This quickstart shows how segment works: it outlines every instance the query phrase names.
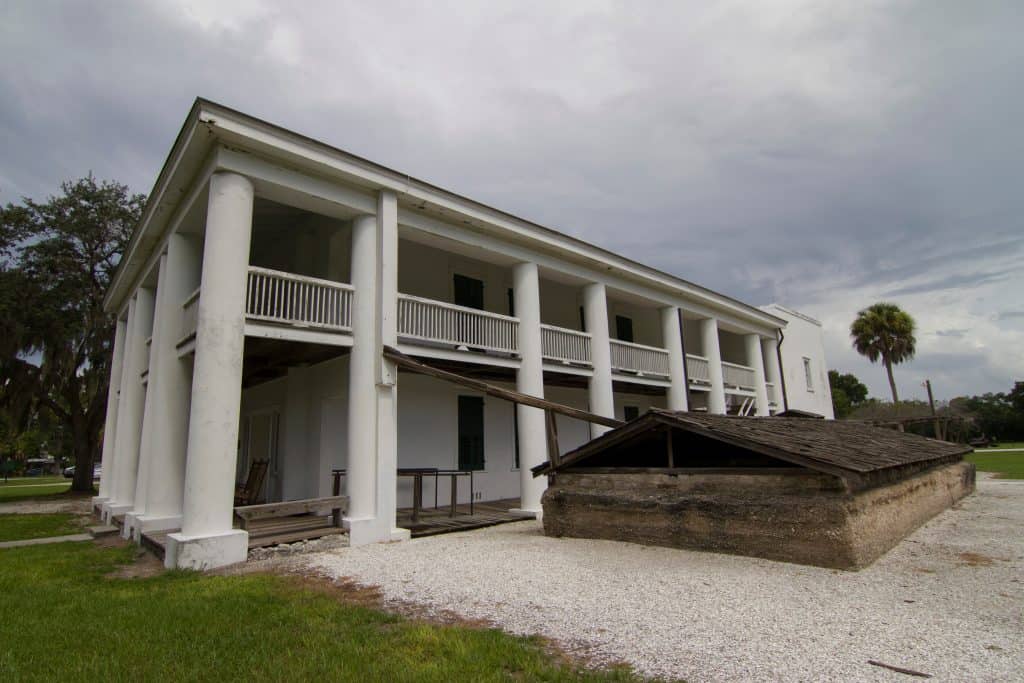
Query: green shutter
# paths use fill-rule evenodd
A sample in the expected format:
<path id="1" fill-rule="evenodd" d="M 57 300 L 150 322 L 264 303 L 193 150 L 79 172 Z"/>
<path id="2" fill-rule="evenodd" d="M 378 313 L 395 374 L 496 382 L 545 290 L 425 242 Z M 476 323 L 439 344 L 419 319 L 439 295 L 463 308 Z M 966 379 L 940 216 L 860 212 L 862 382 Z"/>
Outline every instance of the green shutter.
<path id="1" fill-rule="evenodd" d="M 483 398 L 478 396 L 458 396 L 458 466 L 460 470 L 483 470 L 485 461 L 484 456 L 484 429 Z"/>

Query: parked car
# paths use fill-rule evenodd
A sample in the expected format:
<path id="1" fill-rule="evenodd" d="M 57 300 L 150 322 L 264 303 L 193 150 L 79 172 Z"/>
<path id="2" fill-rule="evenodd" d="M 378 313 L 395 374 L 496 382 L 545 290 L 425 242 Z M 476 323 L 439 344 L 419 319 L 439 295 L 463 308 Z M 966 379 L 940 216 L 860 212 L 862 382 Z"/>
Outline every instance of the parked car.
<path id="1" fill-rule="evenodd" d="M 74 478 L 75 466 L 71 466 L 63 469 L 63 476 L 69 479 Z M 100 478 L 102 473 L 101 470 L 102 470 L 101 465 L 95 465 L 93 469 L 93 479 L 95 480 Z"/>

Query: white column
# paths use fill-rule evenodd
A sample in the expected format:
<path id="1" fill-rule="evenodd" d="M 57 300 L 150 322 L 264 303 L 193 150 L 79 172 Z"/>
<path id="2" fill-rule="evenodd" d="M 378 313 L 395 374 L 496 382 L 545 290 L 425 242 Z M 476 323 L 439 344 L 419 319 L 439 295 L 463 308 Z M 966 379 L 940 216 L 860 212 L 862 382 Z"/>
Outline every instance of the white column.
<path id="1" fill-rule="evenodd" d="M 661 318 L 663 343 L 669 354 L 669 368 L 671 384 L 667 393 L 667 406 L 669 410 L 678 411 L 688 411 L 688 390 L 685 371 L 685 360 L 681 330 L 680 310 L 676 307 L 670 306 L 660 309 Z"/>
<path id="2" fill-rule="evenodd" d="M 709 376 L 711 388 L 708 399 L 708 412 L 712 414 L 726 414 L 726 409 L 723 372 L 722 368 L 717 319 L 713 318 L 707 318 L 700 321 L 700 328 L 703 354 L 709 361 Z"/>
<path id="3" fill-rule="evenodd" d="M 379 233 L 377 257 L 379 284 L 377 292 L 378 336 L 375 353 L 377 392 L 377 516 L 382 534 L 386 535 L 386 540 L 409 540 L 410 531 L 396 528 L 397 506 L 398 430 L 397 409 L 398 370 L 396 364 L 383 358 L 383 346 L 397 347 L 398 242 L 397 197 L 393 192 L 381 191 L 378 196 L 377 226 Z"/>
<path id="4" fill-rule="evenodd" d="M 518 349 L 521 361 L 517 376 L 517 390 L 522 393 L 544 398 L 542 352 L 539 277 L 536 263 L 519 263 L 513 269 L 514 299 L 519 320 Z M 521 501 L 519 512 L 539 516 L 541 512 L 541 497 L 546 487 L 546 478 L 533 478 L 531 468 L 547 460 L 547 446 L 545 413 L 540 409 L 517 404 L 520 457 Z"/>
<path id="5" fill-rule="evenodd" d="M 127 322 L 118 318 L 115 325 L 115 335 L 113 344 L 104 431 L 104 438 L 101 462 L 101 473 L 98 497 L 94 497 L 92 502 L 94 507 L 98 506 L 110 499 L 110 483 L 112 479 L 112 470 L 114 466 L 114 454 L 118 404 L 124 359 Z"/>
<path id="6" fill-rule="evenodd" d="M 208 568 L 243 561 L 247 555 L 248 533 L 232 529 L 233 501 L 239 422 L 244 338 L 244 306 L 251 235 L 254 191 L 249 179 L 232 173 L 215 173 L 210 182 L 195 352 L 181 533 L 169 535 L 165 562 L 171 567 Z"/>
<path id="7" fill-rule="evenodd" d="M 774 396 L 769 398 L 774 398 L 777 404 L 777 411 L 783 410 L 783 398 L 782 400 L 783 389 L 781 379 L 781 372 L 778 355 L 778 343 L 776 338 L 766 338 L 762 340 L 762 345 L 765 362 L 765 369 L 766 381 L 772 383 L 774 388 Z"/>
<path id="8" fill-rule="evenodd" d="M 109 473 L 109 492 L 108 499 L 101 505 L 102 511 L 101 516 L 105 521 L 109 521 L 111 515 L 110 508 L 116 504 L 115 500 L 118 489 L 117 481 L 120 468 L 119 462 L 126 434 L 128 421 L 126 415 L 127 384 L 129 372 L 128 366 L 131 356 L 131 349 L 134 339 L 133 335 L 136 300 L 134 294 L 129 300 L 126 317 L 124 349 L 118 394 L 118 419 L 113 439 L 112 460 Z"/>
<path id="9" fill-rule="evenodd" d="M 760 334 L 749 334 L 744 336 L 744 340 L 747 364 L 754 369 L 755 402 L 756 416 L 769 416 L 767 389 L 765 383 L 765 373 Z"/>
<path id="10" fill-rule="evenodd" d="M 376 325 L 375 304 L 377 296 L 376 249 L 376 216 L 358 216 L 352 224 L 351 278 L 354 289 L 352 307 L 353 346 L 349 355 L 349 382 L 346 491 L 349 499 L 346 520 L 352 544 L 370 542 L 379 539 L 372 538 L 376 507 L 376 394 L 374 374 Z"/>
<path id="11" fill-rule="evenodd" d="M 147 396 L 147 426 L 145 430 L 144 455 L 148 450 L 148 472 L 145 497 L 145 509 L 136 520 L 136 541 L 140 532 L 180 528 L 184 487 L 192 373 L 190 359 L 178 357 L 177 346 L 182 337 L 183 319 L 183 303 L 193 291 L 200 277 L 200 255 L 197 244 L 189 237 L 175 232 L 169 237 L 160 275 Z"/>
<path id="12" fill-rule="evenodd" d="M 353 345 L 349 358 L 349 416 L 346 491 L 349 498 L 348 513 L 345 519 L 352 545 L 409 538 L 408 531 L 396 528 L 397 481 L 397 367 L 382 356 L 383 345 L 397 345 L 397 199 L 393 193 L 383 191 L 378 197 L 378 216 L 359 216 L 352 223 L 351 279 L 354 289 L 352 315 Z"/>
<path id="13" fill-rule="evenodd" d="M 591 335 L 591 359 L 593 370 L 589 383 L 589 397 L 590 411 L 599 416 L 615 418 L 613 381 L 611 365 L 610 339 L 606 289 L 604 283 L 592 283 L 585 286 L 582 291 L 586 331 Z M 607 426 L 591 423 L 590 428 L 591 437 L 595 438 L 610 430 Z"/>
<path id="14" fill-rule="evenodd" d="M 150 465 L 153 455 L 154 443 L 154 415 L 159 409 L 154 401 L 154 389 L 155 385 L 154 360 L 157 350 L 161 324 L 161 310 L 160 301 L 166 267 L 166 254 L 162 254 L 159 260 L 157 286 L 154 295 L 154 305 L 150 344 L 146 348 L 144 372 L 148 372 L 145 394 L 143 416 L 135 490 L 133 498 L 132 509 L 126 513 L 121 532 L 122 537 L 139 539 L 137 518 L 145 515 Z"/>
<path id="15" fill-rule="evenodd" d="M 148 359 L 148 350 L 145 342 L 151 330 L 153 313 L 154 293 L 151 289 L 141 288 L 137 292 L 129 332 L 130 338 L 122 380 L 122 394 L 120 400 L 115 482 L 112 500 L 108 502 L 107 518 L 129 512 L 133 506 L 136 485 L 144 407 L 144 389 L 141 382 L 141 373 L 145 370 Z"/>

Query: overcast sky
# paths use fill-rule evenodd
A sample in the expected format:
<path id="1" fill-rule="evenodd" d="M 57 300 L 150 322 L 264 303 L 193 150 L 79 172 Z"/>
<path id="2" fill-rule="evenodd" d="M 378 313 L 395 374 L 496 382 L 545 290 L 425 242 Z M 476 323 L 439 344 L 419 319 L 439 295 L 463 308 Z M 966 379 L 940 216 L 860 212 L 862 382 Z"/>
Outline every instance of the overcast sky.
<path id="1" fill-rule="evenodd" d="M 195 96 L 204 96 L 757 305 L 777 301 L 823 320 L 829 366 L 858 375 L 876 396 L 889 396 L 883 369 L 851 351 L 847 328 L 859 309 L 880 299 L 892 300 L 914 315 L 919 325 L 917 359 L 895 371 L 904 397 L 924 397 L 921 381 L 930 376 L 939 397 L 1006 390 L 1024 375 L 1024 14 L 1018 1 L 822 2 L 490 2 L 486 3 L 111 1 L 91 3 L 8 0 L 0 5 L 0 202 L 51 195 L 62 181 L 92 172 L 147 193 Z"/>

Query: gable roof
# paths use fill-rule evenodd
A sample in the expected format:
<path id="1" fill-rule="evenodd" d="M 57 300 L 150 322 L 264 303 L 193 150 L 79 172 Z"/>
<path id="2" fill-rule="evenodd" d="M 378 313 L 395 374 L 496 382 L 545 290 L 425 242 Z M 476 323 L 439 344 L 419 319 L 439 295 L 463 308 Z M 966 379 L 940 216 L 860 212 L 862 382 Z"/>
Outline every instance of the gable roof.
<path id="1" fill-rule="evenodd" d="M 946 442 L 854 421 L 822 420 L 799 418 L 725 416 L 652 409 L 642 416 L 593 440 L 562 456 L 556 465 L 547 462 L 533 468 L 534 477 L 581 464 L 591 457 L 610 448 L 627 444 L 665 426 L 698 435 L 807 468 L 839 476 L 854 484 L 862 484 L 897 477 L 904 472 L 959 459 L 973 449 L 969 446 Z"/>

